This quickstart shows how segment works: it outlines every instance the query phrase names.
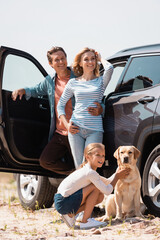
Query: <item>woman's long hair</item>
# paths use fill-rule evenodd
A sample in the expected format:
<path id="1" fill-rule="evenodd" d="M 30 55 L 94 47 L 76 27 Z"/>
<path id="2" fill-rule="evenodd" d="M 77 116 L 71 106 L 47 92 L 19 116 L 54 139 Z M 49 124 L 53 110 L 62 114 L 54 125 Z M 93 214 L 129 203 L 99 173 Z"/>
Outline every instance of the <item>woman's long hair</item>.
<path id="1" fill-rule="evenodd" d="M 76 55 L 76 56 L 72 65 L 74 74 L 78 77 L 82 76 L 83 74 L 83 69 L 80 65 L 82 55 L 85 53 L 89 52 L 93 52 L 95 54 L 96 60 L 96 66 L 94 70 L 94 75 L 97 77 L 99 77 L 99 65 L 97 59 L 97 54 L 95 50 L 87 47 L 83 49 Z"/>

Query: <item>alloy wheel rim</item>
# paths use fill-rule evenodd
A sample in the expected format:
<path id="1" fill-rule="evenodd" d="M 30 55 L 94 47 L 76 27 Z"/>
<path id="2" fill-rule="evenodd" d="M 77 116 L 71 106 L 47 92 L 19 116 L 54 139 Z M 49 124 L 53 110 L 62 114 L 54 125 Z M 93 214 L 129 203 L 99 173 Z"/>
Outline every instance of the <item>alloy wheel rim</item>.
<path id="1" fill-rule="evenodd" d="M 150 168 L 148 178 L 148 190 L 149 196 L 152 200 L 155 206 L 156 205 L 159 209 L 160 207 L 160 156 L 158 156 L 153 162 Z"/>
<path id="2" fill-rule="evenodd" d="M 38 176 L 34 175 L 29 175 L 21 174 L 20 177 L 20 186 L 22 197 L 27 201 L 31 201 L 34 197 L 36 193 L 38 185 Z"/>

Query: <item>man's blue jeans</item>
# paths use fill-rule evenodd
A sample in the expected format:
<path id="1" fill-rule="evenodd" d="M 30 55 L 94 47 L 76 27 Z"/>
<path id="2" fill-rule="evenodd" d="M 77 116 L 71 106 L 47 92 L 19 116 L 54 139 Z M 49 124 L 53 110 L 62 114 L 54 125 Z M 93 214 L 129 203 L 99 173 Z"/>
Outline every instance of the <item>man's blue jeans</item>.
<path id="1" fill-rule="evenodd" d="M 103 132 L 99 131 L 95 131 L 79 127 L 79 132 L 75 134 L 68 133 L 68 137 L 72 153 L 74 160 L 75 167 L 76 169 L 79 167 L 83 160 L 84 150 L 87 145 L 91 143 L 102 143 L 103 137 Z"/>

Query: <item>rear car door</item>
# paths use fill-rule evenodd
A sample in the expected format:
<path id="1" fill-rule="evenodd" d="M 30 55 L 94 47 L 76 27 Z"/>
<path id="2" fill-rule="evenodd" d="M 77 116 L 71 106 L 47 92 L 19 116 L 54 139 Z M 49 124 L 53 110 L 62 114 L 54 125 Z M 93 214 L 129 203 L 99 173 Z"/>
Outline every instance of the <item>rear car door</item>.
<path id="1" fill-rule="evenodd" d="M 149 136 L 152 130 L 153 121 L 156 107 L 159 96 L 159 91 L 157 91 L 157 87 L 160 82 L 160 55 L 156 54 L 150 54 L 146 55 L 139 55 L 130 57 L 120 78 L 118 84 L 116 88 L 115 93 L 111 94 L 109 98 L 105 102 L 104 134 L 104 142 L 106 146 L 106 153 L 107 159 L 110 159 L 108 169 L 114 170 L 117 162 L 113 157 L 113 153 L 119 146 L 124 145 L 134 145 L 141 151 L 143 147 L 144 140 Z"/>
<path id="2" fill-rule="evenodd" d="M 27 101 L 24 96 L 21 100 L 12 101 L 11 92 L 16 89 L 33 86 L 43 80 L 47 73 L 36 59 L 35 59 L 29 54 L 18 50 L 5 47 L 1 47 L 0 50 L 0 171 L 10 171 L 15 172 L 45 174 L 46 170 L 42 169 L 39 165 L 38 159 L 42 151 L 48 140 L 48 136 L 50 121 L 50 110 L 47 96 L 38 98 L 31 98 Z"/>

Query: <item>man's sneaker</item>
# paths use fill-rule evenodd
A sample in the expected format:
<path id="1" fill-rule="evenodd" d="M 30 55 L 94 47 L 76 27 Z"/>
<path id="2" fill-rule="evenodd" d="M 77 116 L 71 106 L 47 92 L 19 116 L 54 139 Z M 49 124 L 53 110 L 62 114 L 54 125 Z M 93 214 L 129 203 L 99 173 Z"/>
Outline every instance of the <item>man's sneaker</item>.
<path id="1" fill-rule="evenodd" d="M 94 228 L 103 227 L 107 225 L 107 223 L 106 222 L 102 222 L 98 221 L 93 218 L 89 218 L 87 221 L 87 223 L 80 223 L 80 229 L 87 229 Z"/>
<path id="2" fill-rule="evenodd" d="M 84 212 L 83 210 L 82 212 L 81 212 L 75 216 L 77 222 L 81 222 L 83 218 Z"/>
<path id="3" fill-rule="evenodd" d="M 71 217 L 73 218 L 69 217 L 66 213 L 65 215 L 61 215 L 62 219 L 66 224 L 69 228 L 70 228 L 74 227 L 75 223 L 75 217 Z"/>

